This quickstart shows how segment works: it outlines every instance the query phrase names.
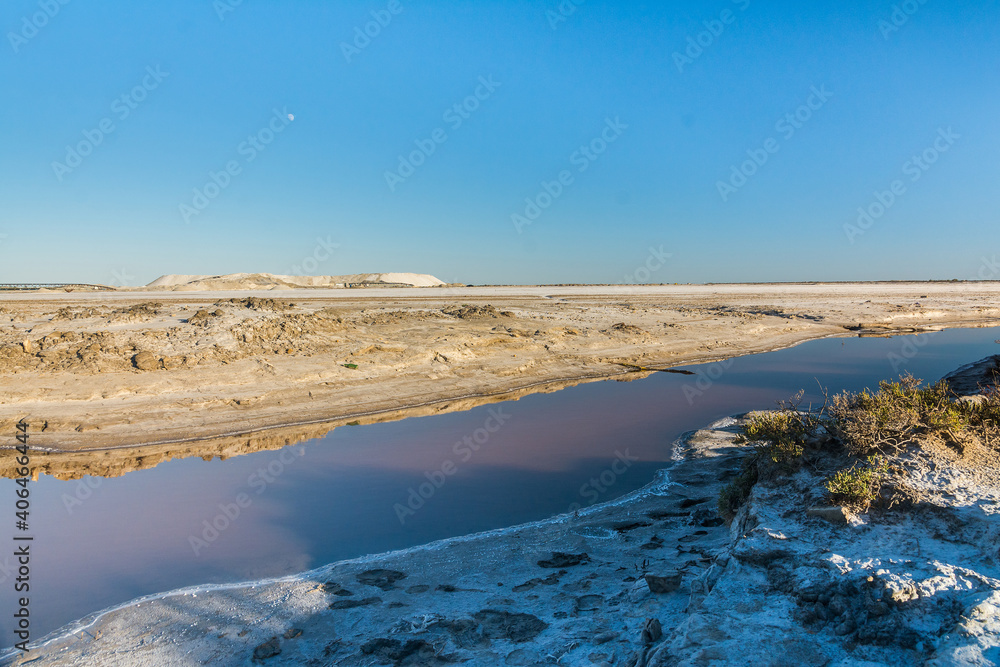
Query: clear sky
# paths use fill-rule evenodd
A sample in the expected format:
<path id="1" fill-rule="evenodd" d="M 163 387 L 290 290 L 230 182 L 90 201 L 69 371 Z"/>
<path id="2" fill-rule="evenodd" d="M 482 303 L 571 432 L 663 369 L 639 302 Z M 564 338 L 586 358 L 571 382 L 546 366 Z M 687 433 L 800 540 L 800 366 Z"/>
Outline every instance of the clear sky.
<path id="1" fill-rule="evenodd" d="M 465 1 L 174 0 L 162 3 L 8 0 L 0 11 L 0 79 L 4 98 L 0 108 L 0 281 L 58 281 L 143 284 L 162 274 L 420 272 L 464 283 L 673 282 L 1000 278 L 1000 240 L 1000 2 L 945 0 L 810 2 L 736 1 L 620 3 L 599 0 Z"/>

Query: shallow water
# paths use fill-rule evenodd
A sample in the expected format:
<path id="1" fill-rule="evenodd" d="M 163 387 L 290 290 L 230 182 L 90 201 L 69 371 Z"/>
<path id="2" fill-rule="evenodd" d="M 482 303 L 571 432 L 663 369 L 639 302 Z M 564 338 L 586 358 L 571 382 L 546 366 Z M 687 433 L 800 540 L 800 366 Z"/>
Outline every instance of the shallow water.
<path id="1" fill-rule="evenodd" d="M 340 428 L 324 437 L 287 448 L 220 461 L 180 460 L 116 478 L 63 482 L 45 477 L 32 485 L 31 609 L 33 639 L 96 610 L 146 594 L 202 583 L 235 581 L 291 574 L 329 562 L 540 519 L 615 498 L 646 484 L 670 461 L 674 441 L 683 433 L 731 414 L 768 407 L 804 389 L 803 405 L 822 403 L 821 385 L 831 392 L 860 389 L 907 371 L 931 381 L 961 365 L 998 352 L 999 329 L 969 329 L 894 338 L 834 338 L 809 342 L 793 348 L 689 368 L 696 376 L 657 373 L 633 382 L 604 381 L 456 413 L 383 424 Z M 15 482 L 0 479 L 0 507 L 12 508 L 0 531 L 0 611 L 5 619 L 14 607 L 11 545 Z M 0 625 L 0 646 L 14 643 L 8 621 Z"/>

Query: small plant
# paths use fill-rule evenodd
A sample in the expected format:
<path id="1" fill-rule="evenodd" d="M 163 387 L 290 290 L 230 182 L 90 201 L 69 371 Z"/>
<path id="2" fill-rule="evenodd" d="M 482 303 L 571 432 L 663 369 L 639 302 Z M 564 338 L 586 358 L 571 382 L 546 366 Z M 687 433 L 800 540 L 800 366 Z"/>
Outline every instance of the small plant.
<path id="1" fill-rule="evenodd" d="M 741 427 L 736 443 L 753 445 L 753 452 L 742 462 L 740 474 L 722 489 L 718 501 L 720 515 L 728 521 L 732 520 L 739 509 L 746 501 L 753 487 L 759 480 L 794 471 L 800 465 L 806 446 L 806 438 L 815 431 L 822 422 L 816 415 L 799 411 L 794 402 L 802 397 L 798 395 L 790 404 L 783 404 L 778 411 L 755 414 L 749 417 Z"/>
<path id="2" fill-rule="evenodd" d="M 724 520 L 731 522 L 739 509 L 747 500 L 754 485 L 757 481 L 757 473 L 754 467 L 745 467 L 735 479 L 721 489 L 718 500 L 718 510 Z"/>
<path id="3" fill-rule="evenodd" d="M 755 414 L 742 426 L 736 442 L 740 444 L 753 444 L 758 456 L 771 462 L 786 467 L 802 456 L 804 439 L 810 429 L 808 425 L 808 417 L 791 410 Z"/>
<path id="4" fill-rule="evenodd" d="M 858 511 L 866 511 L 878 495 L 883 481 L 888 474 L 888 461 L 882 456 L 869 456 L 865 464 L 856 464 L 848 469 L 839 471 L 827 480 L 825 487 L 830 494 L 832 501 Z"/>
<path id="5" fill-rule="evenodd" d="M 847 392 L 834 396 L 817 412 L 799 411 L 795 405 L 801 394 L 777 411 L 752 415 L 745 421 L 736 440 L 740 444 L 752 445 L 753 449 L 743 462 L 739 475 L 721 490 L 718 503 L 721 516 L 730 521 L 749 496 L 755 483 L 796 470 L 826 436 L 831 436 L 849 456 L 861 461 L 827 479 L 825 486 L 833 501 L 860 511 L 866 511 L 878 495 L 889 471 L 887 457 L 916 442 L 939 442 L 963 456 L 970 444 L 1000 449 L 1000 386 L 985 387 L 976 399 L 959 401 L 945 381 L 926 386 L 908 373 L 895 381 L 882 381 L 876 391 Z"/>

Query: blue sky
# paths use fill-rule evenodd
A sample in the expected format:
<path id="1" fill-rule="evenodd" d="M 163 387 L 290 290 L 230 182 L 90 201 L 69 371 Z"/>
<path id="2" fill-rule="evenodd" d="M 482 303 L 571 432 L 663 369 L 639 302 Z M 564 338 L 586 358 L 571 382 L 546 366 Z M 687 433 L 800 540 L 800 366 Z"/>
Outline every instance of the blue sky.
<path id="1" fill-rule="evenodd" d="M 1000 3 L 931 0 L 798 3 L 751 0 L 676 3 L 420 1 L 392 0 L 347 3 L 208 0 L 147 4 L 10 0 L 0 14 L 3 148 L 0 154 L 0 281 L 77 281 L 142 284 L 164 273 L 216 274 L 244 271 L 327 274 L 410 270 L 464 283 L 673 282 L 1000 278 L 983 263 L 1000 251 L 997 198 L 1000 179 Z M 671 256 L 652 272 L 641 270 L 657 252 Z"/>

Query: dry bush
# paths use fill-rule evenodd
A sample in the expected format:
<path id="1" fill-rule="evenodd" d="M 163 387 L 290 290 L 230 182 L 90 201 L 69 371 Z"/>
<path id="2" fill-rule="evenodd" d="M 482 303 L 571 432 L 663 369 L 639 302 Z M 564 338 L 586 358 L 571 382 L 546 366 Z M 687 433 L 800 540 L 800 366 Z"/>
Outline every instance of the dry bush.
<path id="1" fill-rule="evenodd" d="M 919 380 L 910 375 L 903 375 L 898 382 L 881 381 L 876 392 L 865 390 L 856 394 L 846 392 L 833 397 L 830 410 L 833 432 L 844 444 L 852 455 L 862 457 L 875 453 L 884 454 L 897 451 L 915 438 L 936 435 L 951 443 L 961 443 L 971 425 L 981 422 L 986 413 L 976 417 L 980 407 L 976 403 L 957 402 L 945 381 L 923 386 Z"/>
<path id="2" fill-rule="evenodd" d="M 889 476 L 887 457 L 900 452 L 907 445 L 918 442 L 925 446 L 943 443 L 953 453 L 974 461 L 983 460 L 982 453 L 991 449 L 1000 452 L 1000 387 L 987 388 L 980 396 L 959 400 L 944 381 L 926 386 L 909 374 L 896 381 L 882 381 L 876 391 L 847 392 L 834 396 L 817 412 L 798 411 L 794 400 L 777 411 L 752 415 L 741 427 L 737 443 L 753 445 L 753 449 L 744 461 L 739 475 L 720 492 L 719 512 L 730 521 L 758 481 L 775 477 L 795 470 L 823 442 L 822 433 L 832 437 L 855 462 L 826 479 L 826 486 L 832 501 L 859 511 L 867 510 Z"/>

